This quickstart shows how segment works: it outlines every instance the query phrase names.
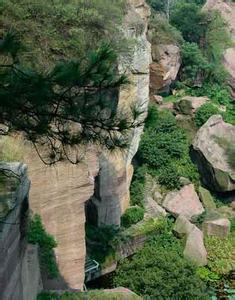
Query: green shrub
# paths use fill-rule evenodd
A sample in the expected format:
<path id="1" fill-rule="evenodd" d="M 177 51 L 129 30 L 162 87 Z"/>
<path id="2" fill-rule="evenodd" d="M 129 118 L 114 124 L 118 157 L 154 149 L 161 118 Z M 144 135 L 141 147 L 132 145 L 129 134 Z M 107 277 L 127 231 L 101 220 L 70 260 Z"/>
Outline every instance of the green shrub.
<path id="1" fill-rule="evenodd" d="M 197 274 L 194 266 L 184 259 L 182 254 L 183 250 L 179 241 L 175 238 L 173 236 L 171 232 L 166 231 L 157 235 L 156 235 L 139 250 L 130 260 L 126 259 L 122 261 L 117 270 L 114 279 L 115 286 L 122 286 L 130 289 L 140 295 L 145 299 L 157 299 L 161 300 L 170 299 L 178 299 L 197 300 L 209 299 L 209 298 L 206 292 L 206 287 Z"/>
<path id="2" fill-rule="evenodd" d="M 232 270 L 234 269 L 235 265 L 235 236 L 234 232 L 227 237 L 222 239 L 215 236 L 207 236 L 205 239 L 205 245 L 207 250 L 208 256 L 208 266 L 211 271 L 218 274 L 219 275 L 223 275 L 227 274 Z"/>
<path id="3" fill-rule="evenodd" d="M 171 165 L 169 165 L 164 168 L 163 168 L 159 171 L 158 182 L 162 185 L 169 189 L 169 190 L 177 188 L 177 189 L 180 188 L 180 176 L 176 168 L 175 168 Z"/>
<path id="4" fill-rule="evenodd" d="M 144 207 L 145 189 L 145 177 L 147 170 L 145 166 L 140 167 L 136 168 L 135 169 L 132 181 L 130 188 L 130 204 L 133 206 L 137 205 L 141 207 Z"/>
<path id="5" fill-rule="evenodd" d="M 178 126 L 175 118 L 170 111 L 158 111 L 154 106 L 150 106 L 149 113 L 146 123 L 146 128 L 142 137 L 137 155 L 140 162 L 145 164 L 146 172 L 157 178 L 159 183 L 169 189 L 180 188 L 179 177 L 184 176 L 196 183 L 199 181 L 199 173 L 189 157 L 189 150 L 190 142 L 185 131 Z"/>
<path id="6" fill-rule="evenodd" d="M 193 87 L 197 79 L 198 75 L 203 73 L 205 77 L 208 73 L 210 69 L 210 65 L 206 58 L 203 54 L 202 51 L 196 43 L 191 43 L 187 42 L 183 44 L 182 49 L 182 64 L 180 74 L 180 80 L 185 83 L 185 84 Z"/>
<path id="7" fill-rule="evenodd" d="M 200 267 L 197 269 L 197 273 L 202 280 L 206 282 L 216 282 L 220 280 L 221 278 L 221 276 L 216 273 L 211 271 L 206 267 Z"/>
<path id="8" fill-rule="evenodd" d="M 124 227 L 129 227 L 134 224 L 138 223 L 140 221 L 144 218 L 144 209 L 140 207 L 136 206 L 135 207 L 131 207 L 127 209 L 125 213 L 122 215 L 121 220 L 121 225 Z"/>
<path id="9" fill-rule="evenodd" d="M 47 272 L 49 277 L 52 278 L 56 278 L 58 275 L 58 268 L 55 259 L 53 250 L 57 245 L 57 244 L 53 236 L 49 235 L 46 231 L 42 223 L 40 216 L 36 214 L 30 219 L 27 232 L 27 239 L 29 243 L 33 244 L 37 244 L 39 245 L 40 255 L 40 263 L 42 268 Z"/>
<path id="10" fill-rule="evenodd" d="M 88 51 L 97 48 L 100 42 L 105 40 L 112 44 L 112 46 L 118 50 L 123 46 L 123 36 L 120 31 L 120 25 L 124 16 L 125 4 L 123 0 L 78 0 L 56 1 L 39 0 L 35 1 L 21 0 L 17 1 L 13 0 L 4 0 L 0 2 L 0 14 L 1 32 L 7 31 L 11 28 L 15 29 L 20 34 L 22 42 L 27 50 L 23 56 L 23 61 L 34 65 L 39 65 L 43 70 L 49 68 L 51 64 L 58 60 L 66 58 L 76 58 L 80 55 L 83 56 Z"/>
<path id="11" fill-rule="evenodd" d="M 116 257 L 116 246 L 118 245 L 120 237 L 120 230 L 118 226 L 112 225 L 103 225 L 99 227 L 94 226 L 89 224 L 86 224 L 86 231 L 87 247 L 88 255 L 93 259 L 94 259 L 104 266 L 115 259 Z"/>
<path id="12" fill-rule="evenodd" d="M 195 117 L 195 122 L 197 126 L 197 127 L 201 127 L 204 123 L 206 123 L 209 118 L 213 115 L 215 115 L 219 113 L 219 112 L 218 108 L 214 105 L 210 103 L 206 103 L 196 110 Z"/>
<path id="13" fill-rule="evenodd" d="M 180 45 L 183 43 L 183 39 L 181 33 L 174 27 L 170 25 L 168 21 L 165 17 L 160 15 L 152 14 L 149 24 L 148 38 L 152 45 L 167 44 L 176 44 Z"/>

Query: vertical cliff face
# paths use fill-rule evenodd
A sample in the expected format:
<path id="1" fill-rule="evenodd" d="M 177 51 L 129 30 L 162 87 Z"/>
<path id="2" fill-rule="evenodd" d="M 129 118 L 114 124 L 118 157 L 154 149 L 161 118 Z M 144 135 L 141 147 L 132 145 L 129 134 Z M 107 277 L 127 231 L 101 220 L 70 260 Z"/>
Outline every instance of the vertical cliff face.
<path id="1" fill-rule="evenodd" d="M 151 46 L 146 37 L 148 23 L 148 19 L 150 15 L 150 9 L 143 0 L 129 0 L 128 3 L 129 4 L 128 11 L 123 24 L 123 32 L 127 38 L 131 39 L 134 45 L 132 51 L 120 57 L 119 69 L 121 73 L 125 72 L 129 78 L 130 84 L 121 89 L 119 97 L 119 107 L 127 112 L 131 107 L 135 106 L 138 110 L 142 112 L 138 121 L 143 121 L 146 116 L 149 99 L 149 67 L 151 60 Z M 130 144 L 128 149 L 124 153 L 120 153 L 113 155 L 103 153 L 99 158 L 100 169 L 97 180 L 96 191 L 87 208 L 88 216 L 91 220 L 95 212 L 89 213 L 91 209 L 96 211 L 95 214 L 97 217 L 97 225 L 106 224 L 112 224 L 119 225 L 121 215 L 129 205 L 129 189 L 131 180 L 133 173 L 133 169 L 131 163 L 132 159 L 137 151 L 143 127 L 141 126 L 134 129 L 130 134 L 129 140 Z"/>
<path id="2" fill-rule="evenodd" d="M 47 231 L 55 237 L 58 243 L 55 253 L 60 273 L 60 279 L 56 281 L 43 280 L 46 288 L 65 288 L 82 289 L 84 281 L 84 269 L 86 253 L 85 244 L 85 203 L 88 202 L 87 209 L 89 219 L 95 220 L 97 225 L 106 224 L 119 224 L 121 213 L 129 206 L 129 188 L 133 170 L 130 162 L 137 150 L 143 128 L 141 127 L 132 131 L 130 135 L 130 146 L 125 153 L 109 154 L 105 153 L 99 154 L 88 150 L 86 159 L 78 165 L 72 165 L 68 163 L 60 163 L 52 167 L 45 166 L 40 160 L 32 148 L 25 159 L 29 167 L 29 174 L 31 181 L 30 206 L 33 211 L 40 214 Z M 147 23 L 150 11 L 144 1 L 134 1 L 130 0 L 128 14 L 125 19 L 124 28 L 124 34 L 134 40 L 134 50 L 120 58 L 120 72 L 126 72 L 130 80 L 131 84 L 121 90 L 119 97 L 119 107 L 129 110 L 132 103 L 140 107 L 143 112 L 147 111 L 149 96 L 149 68 L 151 49 L 146 37 Z M 145 112 L 140 118 L 145 118 Z"/>
<path id="3" fill-rule="evenodd" d="M 26 221 L 27 217 L 28 203 L 29 183 L 26 166 L 18 163 L 10 164 L 6 164 L 0 163 L 0 169 L 4 169 L 4 172 L 7 176 L 2 184 L 1 183 L 0 204 L 5 203 L 5 215 L 1 214 L 0 233 L 0 299 L 9 300 L 35 300 L 40 286 L 40 271 L 39 267 L 37 247 L 32 245 L 27 245 L 25 237 Z"/>
<path id="4" fill-rule="evenodd" d="M 84 228 L 85 220 L 85 213 L 84 209 L 85 203 L 94 193 L 94 178 L 98 171 L 98 163 L 96 154 L 90 151 L 85 160 L 78 165 L 73 165 L 69 163 L 59 163 L 52 167 L 45 166 L 40 160 L 35 152 L 32 150 L 26 160 L 29 166 L 29 175 L 31 180 L 30 199 L 30 206 L 32 210 L 40 215 L 47 231 L 54 236 L 58 243 L 58 245 L 55 250 L 55 254 L 59 269 L 60 275 L 59 279 L 55 281 L 48 280 L 44 277 L 44 287 L 52 289 L 65 288 L 82 289 L 84 280 L 84 269 L 86 252 L 85 245 L 85 232 Z"/>

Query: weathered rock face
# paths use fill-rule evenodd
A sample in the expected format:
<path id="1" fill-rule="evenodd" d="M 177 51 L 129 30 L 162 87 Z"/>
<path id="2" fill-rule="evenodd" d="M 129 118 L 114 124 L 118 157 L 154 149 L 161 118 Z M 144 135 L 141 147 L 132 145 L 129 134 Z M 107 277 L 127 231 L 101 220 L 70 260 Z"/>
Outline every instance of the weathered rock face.
<path id="1" fill-rule="evenodd" d="M 221 116 L 215 115 L 210 118 L 199 130 L 197 134 L 193 143 L 193 154 L 195 157 L 195 162 L 197 163 L 203 182 L 211 189 L 220 192 L 225 192 L 235 190 L 235 171 L 233 165 L 230 161 L 233 152 L 232 148 L 235 142 L 235 126 L 233 126 L 224 122 Z"/>
<path id="2" fill-rule="evenodd" d="M 103 153 L 99 158 L 100 167 L 98 175 L 96 179 L 97 184 L 95 193 L 87 207 L 88 217 L 90 219 L 96 215 L 96 225 L 107 224 L 112 224 L 119 225 L 121 215 L 129 205 L 129 189 L 133 171 L 131 164 L 132 159 L 137 151 L 141 135 L 144 127 L 140 126 L 132 130 L 129 137 L 130 145 L 126 152 L 113 155 Z M 125 72 L 130 80 L 130 84 L 126 87 L 122 88 L 120 92 L 118 106 L 126 111 L 130 110 L 130 107 L 135 105 L 142 113 L 137 121 L 144 121 L 147 113 L 149 98 L 149 67 L 151 60 L 151 47 L 146 37 L 147 26 L 147 22 L 150 15 L 150 9 L 144 0 L 128 0 L 130 5 L 123 26 L 123 30 L 126 37 L 134 39 L 136 44 L 133 50 L 120 58 L 119 69 L 121 73 Z M 89 216 L 89 208 L 92 208 L 91 216 Z"/>
<path id="3" fill-rule="evenodd" d="M 174 45 L 163 45 L 153 44 L 158 41 L 152 41 L 152 58 L 153 62 L 150 67 L 150 94 L 153 95 L 159 92 L 168 92 L 171 84 L 175 81 L 179 71 L 181 63 L 180 50 L 178 46 Z"/>
<path id="4" fill-rule="evenodd" d="M 185 257 L 193 262 L 197 265 L 199 266 L 203 266 L 207 264 L 207 252 L 204 245 L 203 238 L 203 233 L 195 226 L 194 228 L 189 234 L 187 238 L 185 247 L 184 252 L 183 251 Z"/>
<path id="5" fill-rule="evenodd" d="M 179 237 L 181 238 L 185 236 L 188 236 L 193 229 L 194 229 L 195 225 L 192 224 L 187 218 L 182 215 L 178 215 L 180 216 L 177 218 L 173 228 L 174 233 Z"/>
<path id="6" fill-rule="evenodd" d="M 97 225 L 106 224 L 120 224 L 121 213 L 129 206 L 129 187 L 133 171 L 131 161 L 137 150 L 143 128 L 139 127 L 133 130 L 130 135 L 130 146 L 126 152 L 113 155 L 105 153 L 99 154 L 88 151 L 85 161 L 76 166 L 68 163 L 59 163 L 53 167 L 47 167 L 41 162 L 33 150 L 27 157 L 26 161 L 29 166 L 29 172 L 32 183 L 30 195 L 30 204 L 33 211 L 40 214 L 47 231 L 55 237 L 58 243 L 55 253 L 61 277 L 60 282 L 44 281 L 51 289 L 59 287 L 64 288 L 82 289 L 84 280 L 84 269 L 86 252 L 85 245 L 85 203 L 91 198 L 87 207 L 88 215 Z M 150 9 L 143 0 L 131 0 L 124 26 L 124 34 L 137 40 L 133 51 L 120 59 L 119 72 L 126 72 L 130 80 L 131 84 L 121 90 L 119 94 L 118 107 L 128 109 L 133 104 L 137 105 L 144 113 L 139 118 L 145 118 L 149 99 L 149 65 L 151 57 L 151 47 L 146 37 L 147 21 L 150 13 Z"/>
<path id="7" fill-rule="evenodd" d="M 230 33 L 231 31 L 232 40 L 235 41 L 235 5 L 232 1 L 220 0 L 207 0 L 207 2 L 205 6 L 205 9 L 212 10 L 218 10 L 222 15 L 226 21 L 229 27 Z M 226 68 L 230 76 L 229 77 L 229 85 L 231 86 L 232 90 L 232 94 L 235 99 L 235 47 L 234 47 L 232 48 L 227 49 L 224 55 L 224 65 Z"/>
<path id="8" fill-rule="evenodd" d="M 27 175 L 27 169 L 25 165 L 17 163 L 0 163 L 0 169 L 4 170 L 8 176 L 1 189 L 2 201 L 4 192 L 9 201 L 9 194 L 11 194 L 11 205 L 6 215 L 1 219 L 2 221 L 0 225 L 0 299 L 9 300 L 35 300 L 40 287 L 40 274 L 37 249 L 32 252 L 28 249 L 32 247 L 26 245 L 25 233 L 27 218 L 28 205 L 29 181 Z M 11 181 L 12 176 L 18 180 L 18 185 L 11 186 L 7 181 Z"/>
<path id="9" fill-rule="evenodd" d="M 203 236 L 203 232 L 200 230 L 185 217 L 181 214 L 177 219 L 174 226 L 173 230 L 176 235 L 181 238 L 185 237 L 186 241 L 185 248 L 183 253 L 185 257 L 194 263 L 199 266 L 203 266 L 207 264 L 207 252 L 204 245 Z"/>
<path id="10" fill-rule="evenodd" d="M 98 163 L 96 154 L 91 151 L 87 154 L 86 160 L 78 165 L 73 165 L 69 163 L 59 163 L 54 166 L 50 167 L 43 164 L 35 152 L 32 151 L 26 159 L 29 166 L 29 175 L 31 180 L 30 199 L 30 206 L 33 212 L 40 214 L 47 231 L 54 236 L 58 243 L 58 245 L 55 250 L 55 254 L 61 277 L 60 287 L 64 288 L 68 287 L 76 289 L 82 289 L 84 280 L 84 269 L 86 252 L 85 245 L 85 232 L 84 228 L 85 218 L 85 213 L 84 209 L 85 203 L 94 193 L 94 179 L 98 171 Z M 50 282 L 50 288 L 52 289 L 56 287 L 53 282 Z M 47 287 L 47 283 L 44 279 L 44 286 Z"/>
<path id="11" fill-rule="evenodd" d="M 195 191 L 193 183 L 188 185 L 184 186 L 181 190 L 168 193 L 166 197 L 163 202 L 163 207 L 170 213 L 175 216 L 179 216 L 180 215 L 184 216 L 189 219 L 190 219 L 195 216 L 197 216 L 203 213 L 204 209 L 200 201 L 196 192 Z"/>
<path id="12" fill-rule="evenodd" d="M 203 230 L 204 234 L 209 235 L 217 236 L 221 238 L 224 238 L 228 236 L 230 232 L 230 229 L 231 225 L 230 220 L 222 218 L 224 219 L 219 219 L 207 221 L 203 223 Z"/>

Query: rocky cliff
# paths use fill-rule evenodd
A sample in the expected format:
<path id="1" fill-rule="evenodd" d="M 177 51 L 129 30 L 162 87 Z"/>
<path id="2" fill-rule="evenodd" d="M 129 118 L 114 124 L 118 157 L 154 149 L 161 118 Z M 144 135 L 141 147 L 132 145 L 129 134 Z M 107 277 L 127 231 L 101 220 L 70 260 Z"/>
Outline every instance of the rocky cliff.
<path id="1" fill-rule="evenodd" d="M 129 206 L 129 187 L 132 175 L 131 161 L 137 150 L 143 127 L 133 129 L 130 135 L 130 148 L 124 153 L 117 153 L 113 155 L 105 153 L 98 154 L 94 150 L 88 151 L 85 160 L 78 165 L 72 165 L 68 163 L 60 163 L 52 167 L 45 166 L 40 160 L 32 148 L 26 156 L 25 160 L 29 167 L 29 175 L 31 180 L 30 205 L 33 211 L 40 214 L 47 231 L 55 237 L 58 243 L 55 253 L 61 277 L 56 281 L 44 280 L 44 287 L 52 289 L 59 287 L 77 289 L 82 289 L 84 280 L 84 269 L 86 253 L 85 244 L 85 232 L 84 228 L 85 218 L 85 203 L 87 203 L 87 217 L 97 224 L 120 224 L 121 213 Z M 149 79 L 150 45 L 146 38 L 147 22 L 150 12 L 149 8 L 143 0 L 130 0 L 128 4 L 128 12 L 123 27 L 124 34 L 134 40 L 134 49 L 125 56 L 120 57 L 119 72 L 126 72 L 131 82 L 126 88 L 120 91 L 118 106 L 121 108 L 129 110 L 132 104 L 139 107 L 143 112 L 147 111 L 149 96 Z M 140 118 L 144 118 L 147 113 L 143 113 Z"/>
<path id="2" fill-rule="evenodd" d="M 28 179 L 26 166 L 18 163 L 10 164 L 4 164 L 0 163 L 0 168 L 6 176 L 3 184 L 1 185 L 0 206 L 4 203 L 5 207 L 5 216 L 1 215 L 0 224 L 0 299 L 9 300 L 35 300 L 40 287 L 41 279 L 38 258 L 38 251 L 37 246 L 31 245 L 27 245 L 25 237 L 25 232 L 27 216 L 28 206 L 29 180 Z"/>
<path id="3" fill-rule="evenodd" d="M 233 42 L 235 41 L 235 3 L 234 3 L 230 0 L 207 0 L 207 2 L 205 6 L 205 9 L 214 10 L 218 10 L 222 15 L 226 21 L 230 30 Z M 235 97 L 235 47 L 230 47 L 232 48 L 227 49 L 224 55 L 224 65 L 227 70 L 229 74 L 229 83 L 232 93 L 234 99 Z"/>

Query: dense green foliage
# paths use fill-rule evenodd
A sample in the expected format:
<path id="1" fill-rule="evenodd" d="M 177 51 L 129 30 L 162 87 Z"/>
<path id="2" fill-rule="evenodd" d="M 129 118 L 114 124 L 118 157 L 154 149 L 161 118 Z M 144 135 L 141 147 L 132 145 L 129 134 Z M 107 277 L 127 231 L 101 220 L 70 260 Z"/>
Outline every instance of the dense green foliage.
<path id="1" fill-rule="evenodd" d="M 30 220 L 28 225 L 27 238 L 28 242 L 34 244 L 39 244 L 40 262 L 42 269 L 46 271 L 46 272 L 50 278 L 54 278 L 58 276 L 58 270 L 54 255 L 53 249 L 57 246 L 57 244 L 54 238 L 54 237 L 47 233 L 42 223 L 41 219 L 39 215 L 34 215 Z"/>
<path id="2" fill-rule="evenodd" d="M 158 178 L 159 183 L 169 189 L 180 188 L 179 177 L 181 176 L 186 177 L 195 182 L 198 182 L 198 174 L 195 167 L 192 163 L 189 156 L 189 149 L 190 143 L 186 134 L 177 124 L 175 117 L 168 111 L 157 111 L 156 107 L 150 105 L 149 114 L 146 123 L 146 128 L 141 140 L 140 147 L 138 153 L 138 157 L 141 162 L 147 166 L 147 171 Z"/>
<path id="3" fill-rule="evenodd" d="M 95 50 L 100 44 L 104 40 L 109 43 L 119 51 L 121 51 L 123 45 L 122 41 L 123 37 L 120 32 L 120 25 L 124 16 L 125 2 L 121 0 L 55 0 L 51 1 L 43 0 L 32 1 L 26 0 L 2 0 L 0 3 L 0 33 L 6 32 L 11 28 L 15 29 L 20 35 L 26 51 L 22 55 L 23 62 L 35 67 L 38 66 L 44 70 L 49 68 L 60 59 L 85 58 L 87 50 Z"/>
<path id="4" fill-rule="evenodd" d="M 122 216 L 121 219 L 121 225 L 126 228 L 131 226 L 132 225 L 137 223 L 143 219 L 144 217 L 144 209 L 140 207 L 136 206 L 128 208 Z"/>
<path id="5" fill-rule="evenodd" d="M 115 251 L 120 239 L 119 233 L 120 233 L 118 226 L 109 225 L 105 225 L 98 227 L 88 224 L 86 224 L 86 238 L 88 255 L 93 259 L 94 259 L 104 266 L 109 263 L 109 260 L 114 260 L 116 255 Z"/>
<path id="6" fill-rule="evenodd" d="M 137 205 L 143 208 L 144 207 L 145 187 L 146 181 L 145 177 L 147 172 L 147 169 L 144 165 L 143 167 L 139 167 L 135 168 L 133 178 L 132 177 L 132 182 L 130 188 L 130 203 L 132 206 Z"/>
<path id="7" fill-rule="evenodd" d="M 98 50 L 89 54 L 85 65 L 79 60 L 65 61 L 55 65 L 50 72 L 42 72 L 27 68 L 20 63 L 19 51 L 21 46 L 18 36 L 12 33 L 7 33 L 0 46 L 0 58 L 5 58 L 4 64 L 0 66 L 0 122 L 6 124 L 13 130 L 24 132 L 26 136 L 34 145 L 37 150 L 40 145 L 48 148 L 48 156 L 41 159 L 48 164 L 54 163 L 60 160 L 67 159 L 74 163 L 78 162 L 80 157 L 77 152 L 72 159 L 69 155 L 71 146 L 82 146 L 92 143 L 98 144 L 111 150 L 118 148 L 124 148 L 127 144 L 127 134 L 129 128 L 137 126 L 132 118 L 139 114 L 135 108 L 130 114 L 117 112 L 118 87 L 127 82 L 126 77 L 117 73 L 117 55 L 107 44 L 103 44 Z"/>
<path id="8" fill-rule="evenodd" d="M 195 114 L 195 122 L 198 127 L 200 127 L 213 115 L 215 115 L 219 113 L 219 111 L 217 107 L 213 104 L 211 103 L 207 103 L 198 108 Z"/>
<path id="9" fill-rule="evenodd" d="M 209 299 L 209 298 L 206 292 L 206 287 L 197 275 L 195 267 L 183 258 L 182 251 L 182 247 L 177 239 L 174 238 L 171 232 L 165 229 L 165 231 L 153 237 L 150 241 L 146 243 L 144 247 L 135 254 L 131 259 L 122 261 L 117 270 L 114 280 L 116 286 L 123 286 L 132 290 L 146 299 L 153 300 L 157 299 L 161 300 L 170 299 L 179 299 L 196 300 Z"/>
<path id="10" fill-rule="evenodd" d="M 209 236 L 205 238 L 205 244 L 208 254 L 208 266 L 211 271 L 219 275 L 224 275 L 230 273 L 228 272 L 234 269 L 235 255 L 235 236 L 234 232 L 227 237 L 222 239 L 215 236 Z"/>

